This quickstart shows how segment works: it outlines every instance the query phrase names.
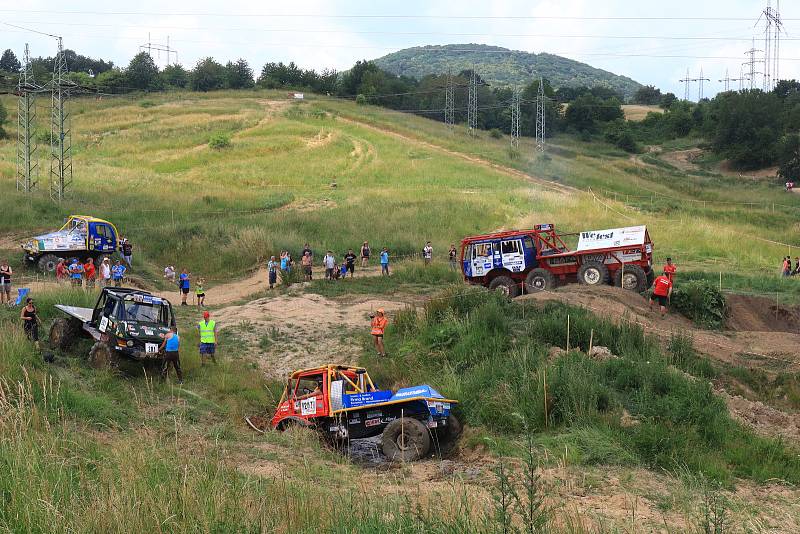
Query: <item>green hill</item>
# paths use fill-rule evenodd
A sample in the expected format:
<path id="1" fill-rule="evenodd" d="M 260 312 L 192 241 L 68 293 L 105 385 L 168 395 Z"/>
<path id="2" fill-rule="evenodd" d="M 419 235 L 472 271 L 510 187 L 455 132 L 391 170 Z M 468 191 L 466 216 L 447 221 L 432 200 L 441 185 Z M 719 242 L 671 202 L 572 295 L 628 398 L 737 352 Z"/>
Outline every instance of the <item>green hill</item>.
<path id="1" fill-rule="evenodd" d="M 391 73 L 419 78 L 431 74 L 440 74 L 451 70 L 455 73 L 474 67 L 481 77 L 491 84 L 501 85 L 526 84 L 536 77 L 541 76 L 548 79 L 555 88 L 566 86 L 607 86 L 621 92 L 627 99 L 642 85 L 633 80 L 580 62 L 544 52 L 539 54 L 512 50 L 496 46 L 477 44 L 453 44 L 442 46 L 428 46 L 408 48 L 373 60 L 377 65 Z"/>

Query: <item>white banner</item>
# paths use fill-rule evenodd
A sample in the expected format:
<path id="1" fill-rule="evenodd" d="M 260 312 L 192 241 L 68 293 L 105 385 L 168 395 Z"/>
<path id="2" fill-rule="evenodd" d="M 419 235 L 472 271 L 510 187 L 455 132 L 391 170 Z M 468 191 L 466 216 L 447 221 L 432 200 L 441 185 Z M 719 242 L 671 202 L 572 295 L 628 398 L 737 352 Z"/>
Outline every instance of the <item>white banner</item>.
<path id="1" fill-rule="evenodd" d="M 636 226 L 623 228 L 581 232 L 578 243 L 577 251 L 583 251 L 600 249 L 617 247 L 634 246 L 644 244 L 646 230 L 646 226 Z"/>

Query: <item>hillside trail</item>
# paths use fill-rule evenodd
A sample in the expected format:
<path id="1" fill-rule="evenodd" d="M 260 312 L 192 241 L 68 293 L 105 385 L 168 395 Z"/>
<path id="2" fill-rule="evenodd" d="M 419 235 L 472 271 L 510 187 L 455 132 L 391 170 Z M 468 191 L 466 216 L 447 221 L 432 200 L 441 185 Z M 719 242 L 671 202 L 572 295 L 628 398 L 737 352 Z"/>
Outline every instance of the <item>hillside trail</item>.
<path id="1" fill-rule="evenodd" d="M 562 194 L 581 193 L 579 189 L 552 181 L 537 177 L 511 167 L 505 166 L 471 154 L 454 150 L 386 128 L 381 127 L 351 118 L 338 115 L 336 120 L 364 128 L 432 150 L 444 154 L 462 159 L 474 164 L 497 171 L 503 174 L 528 181 L 554 190 Z"/>

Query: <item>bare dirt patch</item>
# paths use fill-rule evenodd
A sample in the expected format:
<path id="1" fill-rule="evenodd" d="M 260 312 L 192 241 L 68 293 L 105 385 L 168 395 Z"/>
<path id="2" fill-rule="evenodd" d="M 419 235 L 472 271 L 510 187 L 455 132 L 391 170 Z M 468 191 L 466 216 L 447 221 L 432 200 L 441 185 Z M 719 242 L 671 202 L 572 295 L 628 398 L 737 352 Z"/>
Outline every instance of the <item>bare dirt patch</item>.
<path id="1" fill-rule="evenodd" d="M 800 332 L 800 306 L 781 306 L 771 299 L 763 297 L 731 294 L 726 297 L 730 311 L 730 317 L 728 321 L 728 327 L 733 330 L 740 331 L 788 332 Z"/>
<path id="2" fill-rule="evenodd" d="M 661 114 L 665 113 L 663 109 L 656 105 L 648 105 L 631 104 L 627 105 L 623 105 L 622 109 L 626 120 L 635 121 L 640 121 L 645 119 L 648 113 L 652 112 Z"/>
<path id="3" fill-rule="evenodd" d="M 750 400 L 738 395 L 732 395 L 720 387 L 714 390 L 725 402 L 732 417 L 746 426 L 752 428 L 756 433 L 769 437 L 779 437 L 794 443 L 800 442 L 800 414 L 790 414 L 767 405 L 759 401 Z"/>
<path id="4" fill-rule="evenodd" d="M 698 168 L 695 162 L 696 159 L 701 156 L 705 152 L 699 148 L 692 148 L 690 149 L 667 152 L 661 152 L 660 158 L 664 161 L 683 171 L 694 171 Z"/>

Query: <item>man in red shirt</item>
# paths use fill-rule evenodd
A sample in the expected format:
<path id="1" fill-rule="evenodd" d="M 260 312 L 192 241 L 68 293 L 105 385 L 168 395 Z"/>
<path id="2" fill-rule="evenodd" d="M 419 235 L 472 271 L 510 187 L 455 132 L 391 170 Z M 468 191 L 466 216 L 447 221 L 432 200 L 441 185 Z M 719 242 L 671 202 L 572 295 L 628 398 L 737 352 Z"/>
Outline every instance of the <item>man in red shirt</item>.
<path id="1" fill-rule="evenodd" d="M 84 275 L 86 282 L 86 288 L 95 288 L 96 272 L 96 268 L 94 264 L 94 260 L 89 257 L 84 265 Z"/>
<path id="2" fill-rule="evenodd" d="M 652 294 L 649 303 L 650 308 L 652 309 L 654 302 L 658 301 L 660 308 L 660 312 L 662 317 L 666 315 L 668 301 L 672 291 L 672 283 L 666 271 L 665 270 L 664 274 L 658 277 L 654 281 Z"/>
<path id="3" fill-rule="evenodd" d="M 664 274 L 669 278 L 670 282 L 674 282 L 674 276 L 676 272 L 677 268 L 672 262 L 671 258 L 667 256 L 666 260 L 666 264 L 663 268 Z"/>

